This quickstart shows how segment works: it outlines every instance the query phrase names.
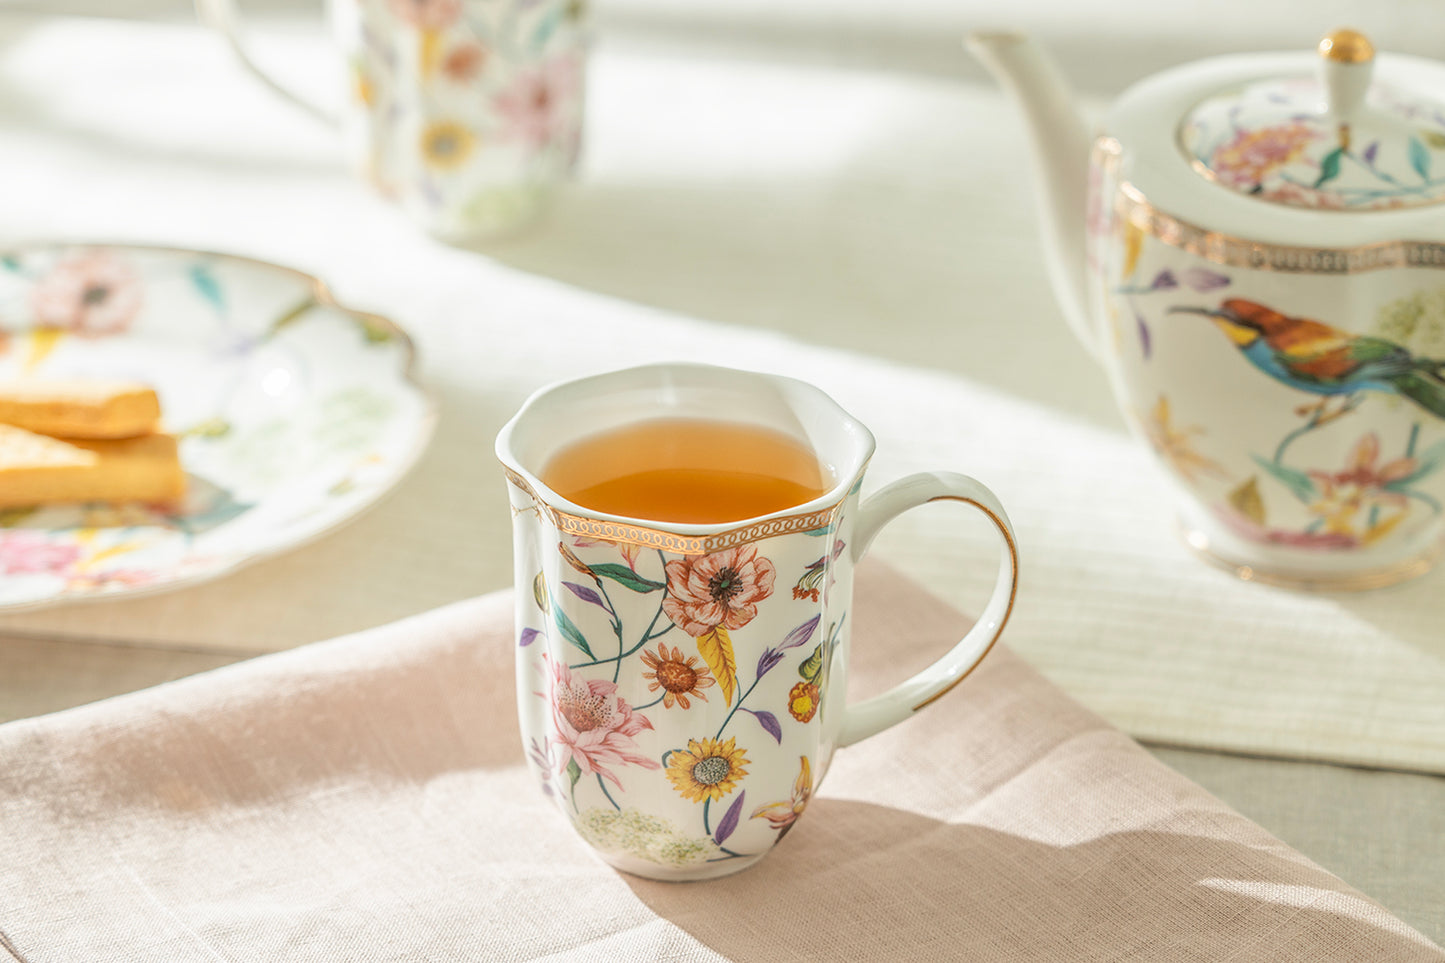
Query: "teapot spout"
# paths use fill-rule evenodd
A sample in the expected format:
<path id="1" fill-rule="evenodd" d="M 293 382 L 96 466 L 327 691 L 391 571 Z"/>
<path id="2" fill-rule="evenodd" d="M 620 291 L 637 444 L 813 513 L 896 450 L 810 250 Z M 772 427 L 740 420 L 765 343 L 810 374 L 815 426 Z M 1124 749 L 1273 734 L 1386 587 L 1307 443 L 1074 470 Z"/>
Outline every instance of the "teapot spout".
<path id="1" fill-rule="evenodd" d="M 1071 90 L 1054 60 L 1035 41 L 1019 33 L 973 32 L 965 42 L 972 55 L 997 79 L 1023 113 L 1029 132 L 1038 209 L 1050 280 L 1067 321 L 1091 352 L 1099 354 L 1086 300 L 1086 264 L 1085 253 L 1089 158 L 1092 139 Z"/>

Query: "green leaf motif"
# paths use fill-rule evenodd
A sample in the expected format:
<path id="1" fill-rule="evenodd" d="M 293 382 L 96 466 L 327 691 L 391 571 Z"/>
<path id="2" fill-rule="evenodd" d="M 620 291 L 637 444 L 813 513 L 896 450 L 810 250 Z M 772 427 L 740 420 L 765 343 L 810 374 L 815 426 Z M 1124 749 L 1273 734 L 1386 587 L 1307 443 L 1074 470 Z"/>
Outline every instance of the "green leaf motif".
<path id="1" fill-rule="evenodd" d="M 575 786 L 580 779 L 581 775 L 580 767 L 575 758 L 571 758 L 565 770 L 569 778 L 571 786 L 575 788 Z"/>
<path id="2" fill-rule="evenodd" d="M 22 268 L 21 263 L 18 258 L 13 255 L 4 255 L 0 260 L 0 265 L 6 270 L 13 273 L 21 273 Z"/>
<path id="3" fill-rule="evenodd" d="M 1428 447 L 1418 458 L 1418 468 L 1412 477 L 1420 477 L 1434 472 L 1445 464 L 1445 438 Z"/>
<path id="4" fill-rule="evenodd" d="M 1445 465 L 1445 439 L 1441 439 L 1417 456 L 1415 470 L 1407 476 L 1393 480 L 1382 487 L 1392 491 L 1402 491 L 1417 482 L 1433 474 Z"/>
<path id="5" fill-rule="evenodd" d="M 1422 179 L 1427 181 L 1430 179 L 1431 161 L 1429 150 L 1418 137 L 1411 137 L 1409 144 L 1409 158 L 1412 166 Z"/>
<path id="6" fill-rule="evenodd" d="M 800 677 L 811 684 L 816 684 L 821 672 L 823 660 L 823 645 L 819 644 L 807 660 L 799 666 L 798 672 Z"/>
<path id="7" fill-rule="evenodd" d="M 273 337 L 299 320 L 310 311 L 318 306 L 316 301 L 312 297 L 308 297 L 281 314 L 272 322 L 266 335 L 267 338 Z"/>
<path id="8" fill-rule="evenodd" d="M 313 428 L 313 443 L 315 451 L 348 453 L 364 451 L 374 444 L 380 430 L 396 413 L 395 399 L 358 386 L 344 389 L 322 399 L 317 407 Z"/>
<path id="9" fill-rule="evenodd" d="M 225 300 L 220 284 L 207 266 L 202 264 L 196 264 L 191 267 L 188 273 L 190 279 L 198 294 L 212 306 L 218 314 L 225 314 Z"/>
<path id="10" fill-rule="evenodd" d="M 199 478 L 193 478 L 190 491 L 187 497 L 188 504 L 185 511 L 166 515 L 167 526 L 190 536 L 197 536 L 225 525 L 250 511 L 256 506 L 252 503 L 240 501 L 229 491 Z"/>
<path id="11" fill-rule="evenodd" d="M 635 592 L 642 593 L 648 593 L 665 588 L 665 584 L 642 577 L 627 566 L 614 563 L 594 564 L 589 563 L 589 567 L 595 575 L 610 579 Z"/>
<path id="12" fill-rule="evenodd" d="M 361 328 L 364 342 L 369 345 L 378 345 L 390 343 L 396 336 L 396 330 L 389 322 L 377 317 L 364 315 L 359 317 L 358 322 Z"/>
<path id="13" fill-rule="evenodd" d="M 220 416 L 214 416 L 196 423 L 179 433 L 179 437 L 213 439 L 226 437 L 231 433 L 232 429 L 230 422 Z"/>
<path id="14" fill-rule="evenodd" d="M 1321 172 L 1313 187 L 1318 188 L 1339 176 L 1342 157 L 1344 153 L 1343 148 L 1336 148 L 1323 158 L 1320 165 Z"/>
<path id="15" fill-rule="evenodd" d="M 1257 455 L 1251 455 L 1252 459 L 1263 469 L 1283 484 L 1298 498 L 1303 501 L 1313 501 L 1317 494 L 1315 484 L 1306 473 L 1266 459 Z"/>
<path id="16" fill-rule="evenodd" d="M 560 24 L 564 11 L 559 8 L 552 11 L 544 17 L 537 26 L 530 44 L 535 51 L 541 51 L 547 44 Z"/>
<path id="17" fill-rule="evenodd" d="M 594 654 L 590 649 L 585 638 L 577 627 L 563 611 L 560 606 L 553 606 L 553 612 L 554 620 L 558 628 L 566 639 L 590 658 L 595 658 Z"/>

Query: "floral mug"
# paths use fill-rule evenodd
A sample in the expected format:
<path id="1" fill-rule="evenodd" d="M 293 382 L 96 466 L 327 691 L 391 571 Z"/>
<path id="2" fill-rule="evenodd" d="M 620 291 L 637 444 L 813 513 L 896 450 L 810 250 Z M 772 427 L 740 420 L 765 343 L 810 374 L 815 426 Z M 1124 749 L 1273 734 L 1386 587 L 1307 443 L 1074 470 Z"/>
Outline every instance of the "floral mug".
<path id="1" fill-rule="evenodd" d="M 666 364 L 624 370 L 545 388 L 532 396 L 499 434 L 495 447 L 510 482 L 517 587 L 517 691 L 523 742 L 543 791 L 605 860 L 622 871 L 661 880 L 704 880 L 740 871 L 759 860 L 793 827 L 828 768 L 833 752 L 904 720 L 957 684 L 987 654 L 1006 624 L 1017 590 L 1017 544 L 1005 511 L 992 493 L 972 478 L 950 473 L 916 474 L 890 484 L 860 503 L 859 489 L 875 444 L 869 431 L 818 389 L 793 379 L 693 364 Z M 836 483 L 811 502 L 758 518 L 718 524 L 672 524 L 604 514 L 570 502 L 548 488 L 538 475 L 556 451 L 591 435 L 658 417 L 716 420 L 719 410 L 731 421 L 783 431 L 809 447 Z M 908 509 L 939 500 L 959 501 L 980 510 L 997 527 L 1004 549 L 992 595 L 975 625 L 937 662 L 881 696 L 846 705 L 853 567 L 884 524 Z"/>
<path id="2" fill-rule="evenodd" d="M 349 73 L 347 98 L 339 116 L 296 93 L 258 66 L 241 41 L 234 0 L 197 0 L 198 13 L 225 36 L 243 65 L 259 80 L 312 115 L 339 127 L 354 168 L 401 204 L 427 231 L 449 240 L 467 240 L 504 233 L 530 222 L 542 209 L 556 184 L 572 172 L 579 154 L 583 109 L 585 0 L 330 0 L 331 22 Z"/>

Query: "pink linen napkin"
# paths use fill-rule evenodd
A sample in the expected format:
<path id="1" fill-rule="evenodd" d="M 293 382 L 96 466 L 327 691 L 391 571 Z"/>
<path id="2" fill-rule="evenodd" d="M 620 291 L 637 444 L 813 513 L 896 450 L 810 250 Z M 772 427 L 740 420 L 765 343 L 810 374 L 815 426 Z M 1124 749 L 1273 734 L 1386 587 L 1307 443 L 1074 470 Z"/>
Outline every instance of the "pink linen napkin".
<path id="1" fill-rule="evenodd" d="M 498 593 L 375 630 L 263 658 L 83 708 L 0 726 L 0 946 L 24 963 L 166 961 L 812 960 L 1445 960 L 1431 942 L 1141 750 L 1001 648 L 960 688 L 903 725 L 839 754 L 819 795 L 789 837 L 756 868 L 717 882 L 672 885 L 625 877 L 602 864 L 551 809 L 524 765 L 514 717 L 511 594 Z M 962 618 L 899 576 L 875 566 L 860 581 L 853 670 L 858 691 L 879 690 L 930 660 L 964 624 Z"/>

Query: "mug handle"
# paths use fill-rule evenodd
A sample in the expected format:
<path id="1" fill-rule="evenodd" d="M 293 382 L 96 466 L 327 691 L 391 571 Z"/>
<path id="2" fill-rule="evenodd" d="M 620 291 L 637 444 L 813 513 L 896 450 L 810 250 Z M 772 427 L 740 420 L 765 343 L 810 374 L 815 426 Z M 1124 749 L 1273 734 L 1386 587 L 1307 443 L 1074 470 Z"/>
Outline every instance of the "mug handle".
<path id="1" fill-rule="evenodd" d="M 839 746 L 852 745 L 900 722 L 956 686 L 975 668 L 999 638 L 1012 612 L 1018 587 L 1018 556 L 1016 535 L 1003 508 L 994 494 L 979 482 L 962 474 L 937 472 L 911 475 L 885 486 L 862 503 L 852 554 L 855 562 L 863 557 L 877 533 L 887 524 L 909 509 L 937 501 L 959 501 L 980 510 L 997 528 L 1005 549 L 992 595 L 972 628 L 941 659 L 888 691 L 846 708 Z"/>
<path id="2" fill-rule="evenodd" d="M 274 78 L 251 57 L 242 39 L 240 25 L 240 17 L 234 0 L 194 0 L 198 21 L 221 34 L 238 60 L 255 78 L 283 98 L 321 122 L 333 127 L 339 126 L 339 120 L 335 113 L 302 96 Z"/>

